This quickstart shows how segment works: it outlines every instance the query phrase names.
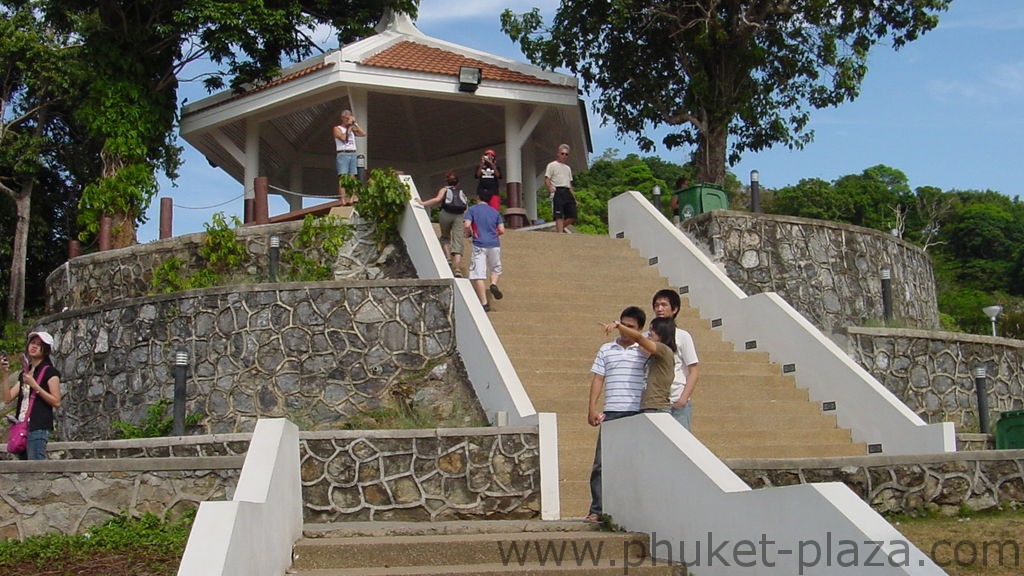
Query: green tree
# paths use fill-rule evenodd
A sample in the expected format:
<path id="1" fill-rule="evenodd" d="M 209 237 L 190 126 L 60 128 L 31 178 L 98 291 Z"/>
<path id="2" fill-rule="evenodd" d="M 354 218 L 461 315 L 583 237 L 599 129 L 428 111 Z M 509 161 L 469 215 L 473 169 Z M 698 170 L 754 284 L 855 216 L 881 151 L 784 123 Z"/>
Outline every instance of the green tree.
<path id="1" fill-rule="evenodd" d="M 35 222 L 44 234 L 48 228 L 45 221 L 33 220 L 32 199 L 40 177 L 47 169 L 47 162 L 53 160 L 57 144 L 68 142 L 66 128 L 53 129 L 59 119 L 58 105 L 68 96 L 68 87 L 81 69 L 75 65 L 77 50 L 69 47 L 69 39 L 55 32 L 39 19 L 37 2 L 2 2 L 0 6 L 0 192 L 12 201 L 14 217 L 8 228 L 13 242 L 8 252 L 6 245 L 2 251 L 10 256 L 6 309 L 7 317 L 21 323 L 24 317 L 27 263 L 30 250 L 30 229 Z"/>
<path id="2" fill-rule="evenodd" d="M 775 190 L 770 203 L 765 203 L 764 208 L 766 212 L 786 215 L 837 221 L 845 221 L 844 217 L 852 212 L 852 203 L 850 198 L 840 193 L 829 182 L 816 178 L 800 180 L 796 185 L 785 187 Z"/>
<path id="3" fill-rule="evenodd" d="M 842 220 L 857 225 L 887 231 L 894 228 L 901 229 L 903 220 L 901 216 L 914 201 L 907 178 L 903 172 L 883 165 L 878 165 L 867 169 L 858 175 L 847 175 L 836 180 L 833 186 L 838 194 L 849 199 L 851 212 L 843 215 Z"/>
<path id="4" fill-rule="evenodd" d="M 938 13 L 946 9 L 951 0 L 702 0 L 683 2 L 667 0 L 623 0 L 617 1 L 563 0 L 550 26 L 546 28 L 538 9 L 518 16 L 506 9 L 501 16 L 502 28 L 532 62 L 552 69 L 562 67 L 579 76 L 586 90 L 596 89 L 595 109 L 625 133 L 634 134 L 644 151 L 655 145 L 645 134 L 653 127 L 669 126 L 677 128 L 662 140 L 668 148 L 693 144 L 697 181 L 725 184 L 726 162 L 735 163 L 744 151 L 764 150 L 778 143 L 798 149 L 814 138 L 808 127 L 811 109 L 838 105 L 857 96 L 867 69 L 869 50 L 885 39 L 897 49 L 938 25 Z"/>
<path id="5" fill-rule="evenodd" d="M 115 247 L 135 243 L 135 230 L 156 191 L 155 169 L 173 178 L 180 159 L 172 138 L 177 111 L 178 74 L 188 63 L 205 58 L 219 68 L 203 80 L 211 90 L 228 84 L 237 89 L 268 79 L 279 70 L 283 59 L 301 60 L 317 48 L 307 32 L 318 25 L 334 26 L 342 43 L 367 34 L 387 11 L 395 10 L 415 15 L 419 0 L 246 0 L 242 1 L 178 0 L 43 0 L 47 23 L 80 38 L 85 54 L 91 64 L 91 80 L 78 103 L 77 117 L 101 147 L 102 175 L 83 192 L 80 216 L 85 235 L 96 232 L 101 214 L 115 217 Z"/>

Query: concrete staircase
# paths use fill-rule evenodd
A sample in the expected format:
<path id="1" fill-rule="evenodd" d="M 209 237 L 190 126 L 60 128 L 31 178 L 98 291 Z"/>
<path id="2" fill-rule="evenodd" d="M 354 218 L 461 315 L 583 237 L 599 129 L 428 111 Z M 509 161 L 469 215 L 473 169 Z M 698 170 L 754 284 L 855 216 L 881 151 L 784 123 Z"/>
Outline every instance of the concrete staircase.
<path id="1" fill-rule="evenodd" d="M 597 431 L 586 423 L 591 364 L 599 346 L 610 339 L 597 323 L 614 321 L 625 306 L 637 305 L 650 314 L 652 295 L 659 289 L 672 287 L 624 240 L 601 236 L 512 231 L 501 238 L 504 273 L 500 284 L 506 297 L 492 302 L 489 316 L 537 411 L 558 413 L 561 510 L 563 518 L 583 517 L 590 506 L 589 477 Z M 710 319 L 703 319 L 684 299 L 676 324 L 692 333 L 701 363 L 701 374 L 694 402 L 693 432 L 720 458 L 784 458 L 865 455 L 866 445 L 853 443 L 849 431 L 837 428 L 835 417 L 822 413 L 820 405 L 809 401 L 806 390 L 796 388 L 794 377 L 782 374 L 781 367 L 768 361 L 767 352 L 740 351 L 711 327 Z"/>
<path id="2" fill-rule="evenodd" d="M 681 566 L 670 566 L 664 561 L 653 561 L 648 555 L 650 538 L 644 534 L 600 531 L 597 526 L 573 522 L 513 521 L 468 521 L 419 523 L 359 522 L 305 526 L 303 538 L 294 546 L 291 573 L 307 576 L 372 576 L 385 575 L 426 576 L 449 574 L 485 576 L 512 573 L 528 575 L 586 574 L 595 575 L 620 575 L 624 573 L 653 576 L 673 576 L 687 573 Z"/>

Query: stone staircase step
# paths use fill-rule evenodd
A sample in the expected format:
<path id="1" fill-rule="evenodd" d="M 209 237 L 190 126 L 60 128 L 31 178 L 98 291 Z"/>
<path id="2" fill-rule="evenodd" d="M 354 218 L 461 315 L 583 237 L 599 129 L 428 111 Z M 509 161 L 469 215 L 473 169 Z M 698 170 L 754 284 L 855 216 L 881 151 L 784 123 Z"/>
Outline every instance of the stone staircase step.
<path id="1" fill-rule="evenodd" d="M 700 365 L 702 370 L 714 374 L 717 380 L 721 377 L 721 384 L 725 385 L 730 384 L 735 380 L 745 380 L 764 376 L 768 377 L 781 375 L 781 369 L 778 365 L 765 363 L 721 362 L 706 362 L 701 358 Z M 583 367 L 588 383 L 591 376 L 589 371 L 592 361 L 585 357 L 567 362 L 566 359 L 554 356 L 532 357 L 524 359 L 523 371 L 562 373 L 571 372 L 578 367 Z M 785 387 L 789 388 L 794 385 L 792 379 L 785 383 Z M 750 388 L 755 388 L 760 382 L 756 384 L 749 384 Z"/>
<path id="2" fill-rule="evenodd" d="M 788 444 L 773 445 L 760 442 L 747 445 L 731 444 L 715 447 L 713 451 L 720 459 L 741 458 L 787 459 L 804 458 L 818 458 L 852 456 L 863 456 L 867 454 L 867 448 L 865 444 L 852 443 L 818 444 L 799 446 Z"/>
<path id="3" fill-rule="evenodd" d="M 554 568 L 572 570 L 576 573 L 591 573 L 596 564 L 602 567 L 624 566 L 628 563 L 639 566 L 647 557 L 650 538 L 647 534 L 598 531 L 591 525 L 580 522 L 559 522 L 557 529 L 538 529 L 514 531 L 483 525 L 475 531 L 472 527 L 439 533 L 425 523 L 407 523 L 405 530 L 390 533 L 386 531 L 369 535 L 347 534 L 343 528 L 320 531 L 305 530 L 307 536 L 296 543 L 293 549 L 293 570 L 300 574 L 309 574 L 311 570 L 329 570 L 331 574 L 339 574 L 341 570 L 362 570 L 348 573 L 372 574 L 371 569 L 385 570 L 379 574 L 436 574 L 443 567 L 443 573 L 474 574 L 507 573 L 511 570 L 521 574 L 520 563 L 523 570 L 545 570 L 548 574 Z M 422 534 L 416 524 L 422 524 L 426 527 Z"/>
<path id="4" fill-rule="evenodd" d="M 506 324 L 517 333 L 523 335 L 543 335 L 552 333 L 552 326 L 560 326 L 567 330 L 588 330 L 602 336 L 602 340 L 609 340 L 614 337 L 603 338 L 604 333 L 599 323 L 616 321 L 623 308 L 622 300 L 620 297 L 616 304 L 606 308 L 613 311 L 610 318 L 599 313 L 586 314 L 582 313 L 568 313 L 564 310 L 560 313 L 545 313 L 532 310 L 524 311 L 517 310 L 515 314 L 501 314 L 500 310 L 490 318 L 496 329 L 499 325 Z M 690 332 L 694 339 L 711 339 L 722 340 L 719 332 L 706 332 L 711 328 L 710 321 L 699 318 L 677 317 L 676 326 Z"/>
<path id="5" fill-rule="evenodd" d="M 521 566 L 516 562 L 510 566 L 499 564 L 485 564 L 466 566 L 445 566 L 442 573 L 437 567 L 420 568 L 416 567 L 331 569 L 301 570 L 301 576 L 436 576 L 440 573 L 464 576 L 492 576 L 513 573 L 523 576 L 556 576 L 562 574 L 586 574 L 596 576 L 621 576 L 624 572 L 623 561 L 615 559 L 601 559 L 594 561 L 588 559 L 577 568 L 572 562 L 564 561 L 560 567 L 552 561 L 544 566 L 534 563 L 526 563 Z M 653 565 L 650 559 L 633 561 L 628 566 L 628 573 L 640 576 L 686 576 L 684 567 L 671 567 L 660 561 Z M 635 565 L 638 561 L 642 565 Z"/>
<path id="6" fill-rule="evenodd" d="M 731 403 L 734 397 L 745 395 L 758 399 L 787 400 L 808 403 L 809 397 L 807 390 L 794 387 L 781 386 L 758 382 L 756 387 L 745 384 L 726 384 L 713 391 L 701 389 L 700 406 Z M 530 395 L 534 402 L 544 402 L 548 400 L 569 399 L 579 399 L 582 407 L 586 408 L 589 396 L 590 380 L 589 376 L 585 379 L 567 380 L 555 385 L 535 387 Z"/>

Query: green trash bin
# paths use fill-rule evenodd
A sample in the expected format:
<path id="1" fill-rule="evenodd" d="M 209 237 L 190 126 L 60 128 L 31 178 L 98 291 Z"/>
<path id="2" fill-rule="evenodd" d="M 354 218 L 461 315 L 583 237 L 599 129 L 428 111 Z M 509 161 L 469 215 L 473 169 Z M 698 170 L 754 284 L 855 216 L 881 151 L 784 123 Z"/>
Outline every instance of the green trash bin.
<path id="1" fill-rule="evenodd" d="M 714 184 L 700 183 L 675 192 L 678 202 L 678 214 L 682 220 L 707 212 L 718 209 L 728 209 L 728 197 L 722 188 Z"/>
<path id="2" fill-rule="evenodd" d="M 1014 411 L 1000 412 L 1000 419 L 996 425 L 996 449 L 1020 449 L 1024 448 L 1024 410 L 1018 410 Z"/>

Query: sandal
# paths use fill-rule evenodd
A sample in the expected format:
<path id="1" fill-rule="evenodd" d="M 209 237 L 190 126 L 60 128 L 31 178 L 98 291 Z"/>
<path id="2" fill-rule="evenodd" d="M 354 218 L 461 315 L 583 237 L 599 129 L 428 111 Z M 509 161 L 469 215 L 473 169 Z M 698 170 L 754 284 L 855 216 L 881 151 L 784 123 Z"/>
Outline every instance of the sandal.
<path id="1" fill-rule="evenodd" d="M 582 520 L 587 523 L 601 523 L 600 515 L 594 513 L 590 513 Z"/>

